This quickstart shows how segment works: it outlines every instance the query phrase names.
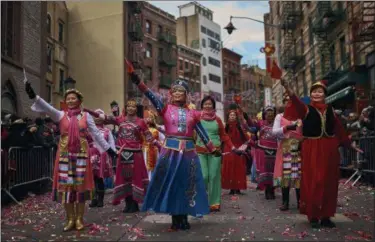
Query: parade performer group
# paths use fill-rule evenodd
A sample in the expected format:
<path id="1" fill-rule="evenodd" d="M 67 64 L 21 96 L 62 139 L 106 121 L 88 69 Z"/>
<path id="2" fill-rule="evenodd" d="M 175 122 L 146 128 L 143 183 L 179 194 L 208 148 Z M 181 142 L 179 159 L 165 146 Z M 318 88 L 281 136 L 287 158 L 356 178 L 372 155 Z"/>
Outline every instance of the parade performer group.
<path id="1" fill-rule="evenodd" d="M 94 111 L 82 108 L 83 96 L 77 89 L 68 89 L 64 95 L 67 110 L 59 111 L 46 102 L 35 93 L 29 82 L 25 84 L 26 93 L 34 102 L 31 108 L 35 112 L 47 114 L 54 121 L 59 123 L 61 134 L 54 167 L 53 184 L 53 200 L 62 203 L 66 212 L 66 222 L 63 231 L 81 230 L 85 227 L 83 221 L 86 200 L 91 200 L 90 208 L 104 207 L 104 180 L 113 176 L 112 159 L 116 161 L 115 184 L 112 204 L 117 205 L 125 201 L 124 213 L 134 213 L 140 211 L 150 211 L 169 214 L 172 221 L 170 231 L 190 229 L 188 215 L 200 217 L 211 212 L 219 212 L 221 208 L 221 189 L 229 189 L 231 195 L 242 194 L 241 190 L 247 190 L 246 161 L 252 155 L 253 164 L 258 174 L 257 178 L 258 188 L 265 191 L 265 199 L 275 199 L 274 187 L 280 187 L 282 191 L 282 202 L 281 211 L 289 210 L 289 194 L 291 187 L 296 190 L 297 204 L 301 213 L 306 214 L 313 228 L 321 226 L 333 228 L 335 224 L 329 219 L 335 214 L 338 193 L 339 163 L 340 158 L 338 149 L 340 145 L 351 147 L 358 152 L 364 152 L 353 145 L 331 107 L 324 102 L 327 92 L 326 82 L 322 81 L 313 84 L 310 90 L 311 104 L 304 104 L 294 93 L 285 80 L 280 80 L 285 89 L 284 100 L 285 112 L 277 115 L 274 107 L 268 106 L 264 108 L 260 119 L 254 121 L 236 104 L 231 106 L 228 112 L 226 126 L 216 114 L 216 103 L 214 98 L 207 96 L 201 101 L 201 112 L 187 102 L 189 87 L 185 80 L 176 80 L 172 85 L 170 91 L 171 100 L 166 104 L 142 82 L 131 65 L 127 62 L 130 79 L 152 103 L 157 113 L 147 110 L 145 120 L 137 116 L 137 105 L 135 100 L 129 99 L 122 114 L 114 115 L 106 115 L 100 108 Z M 106 128 L 108 124 L 119 126 L 115 141 L 110 129 Z M 163 120 L 163 127 L 157 126 L 156 115 Z M 250 146 L 253 152 L 247 151 Z"/>

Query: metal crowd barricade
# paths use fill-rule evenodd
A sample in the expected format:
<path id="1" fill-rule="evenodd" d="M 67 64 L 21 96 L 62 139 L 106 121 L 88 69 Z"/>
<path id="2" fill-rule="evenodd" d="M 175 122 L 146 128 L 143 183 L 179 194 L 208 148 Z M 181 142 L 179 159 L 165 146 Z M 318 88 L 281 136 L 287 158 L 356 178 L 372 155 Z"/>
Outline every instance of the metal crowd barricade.
<path id="1" fill-rule="evenodd" d="M 31 148 L 11 147 L 8 152 L 8 160 L 2 168 L 6 168 L 7 177 L 6 186 L 2 186 L 2 190 L 6 192 L 16 203 L 20 204 L 14 196 L 12 195 L 11 190 L 17 187 L 45 180 L 52 180 L 54 162 L 55 154 L 54 148 L 35 147 Z M 9 164 L 12 164 L 14 170 L 10 172 Z"/>
<path id="2" fill-rule="evenodd" d="M 363 155 L 358 153 L 352 149 L 346 149 L 344 152 L 344 162 L 346 166 L 341 168 L 345 169 L 350 169 L 355 171 L 346 183 L 347 185 L 352 179 L 356 179 L 355 180 L 352 185 L 353 187 L 357 181 L 363 176 L 361 175 L 368 173 L 375 174 L 375 136 L 366 136 L 355 139 L 354 140 L 357 146 L 364 151 Z"/>

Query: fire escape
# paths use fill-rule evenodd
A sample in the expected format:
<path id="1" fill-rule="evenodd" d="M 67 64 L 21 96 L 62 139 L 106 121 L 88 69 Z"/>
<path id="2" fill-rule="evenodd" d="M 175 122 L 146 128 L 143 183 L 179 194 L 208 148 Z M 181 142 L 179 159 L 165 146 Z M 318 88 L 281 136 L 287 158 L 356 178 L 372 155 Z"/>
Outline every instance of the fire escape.
<path id="1" fill-rule="evenodd" d="M 362 52 L 364 51 L 375 44 L 375 1 L 365 1 L 357 3 L 357 11 L 352 10 L 352 19 L 353 21 L 352 28 L 354 45 L 356 49 L 359 48 L 357 52 Z M 375 100 L 375 90 L 370 90 L 370 99 Z M 355 6 L 353 2 L 351 7 Z"/>
<path id="2" fill-rule="evenodd" d="M 171 74 L 172 68 L 176 66 L 177 62 L 177 60 L 175 54 L 173 53 L 176 48 L 177 40 L 175 35 L 168 31 L 163 31 L 158 33 L 158 39 L 161 44 L 164 48 L 160 48 L 158 59 L 159 66 L 168 68 L 168 74 L 163 74 L 160 79 L 159 87 L 169 89 L 173 81 L 172 78 Z"/>
<path id="3" fill-rule="evenodd" d="M 359 42 L 375 41 L 375 2 L 373 1 L 363 1 L 365 2 L 360 2 L 360 7 L 359 14 L 356 14 L 356 16 L 352 16 L 355 18 L 355 24 L 353 25 L 354 29 L 354 35 L 355 33 L 354 41 L 358 43 Z"/>
<path id="4" fill-rule="evenodd" d="M 144 56 L 143 49 L 144 48 L 143 43 L 143 37 L 144 37 L 142 21 L 142 10 L 143 2 L 141 1 L 138 2 L 132 1 L 128 3 L 130 8 L 129 15 L 131 12 L 132 17 L 128 25 L 129 31 L 128 29 L 129 39 L 131 42 L 131 48 L 127 51 L 129 51 L 130 59 L 134 67 L 136 73 L 142 77 L 142 72 Z M 136 87 L 135 87 L 130 81 L 128 85 L 129 89 L 129 93 L 131 93 L 133 97 L 140 97 L 141 94 Z"/>
<path id="5" fill-rule="evenodd" d="M 329 80 L 335 77 L 336 71 L 332 64 L 331 57 L 332 50 L 331 49 L 331 45 L 336 36 L 332 36 L 331 32 L 337 25 L 341 21 L 345 18 L 345 13 L 343 9 L 338 8 L 335 10 L 333 10 L 330 1 L 320 1 L 316 3 L 317 5 L 315 11 L 315 20 L 313 23 L 313 31 L 317 45 L 320 55 L 320 63 L 321 67 L 320 69 L 320 73 L 317 73 L 317 78 Z"/>
<path id="6" fill-rule="evenodd" d="M 288 75 L 294 74 L 302 65 L 304 57 L 302 52 L 303 48 L 302 44 L 300 45 L 296 44 L 295 41 L 294 34 L 297 27 L 297 23 L 301 20 L 302 12 L 301 5 L 297 2 L 289 1 L 285 1 L 287 2 L 282 2 L 283 10 L 282 9 L 281 19 L 282 25 L 281 25 L 283 32 L 283 48 L 281 56 L 281 67 L 286 70 Z"/>

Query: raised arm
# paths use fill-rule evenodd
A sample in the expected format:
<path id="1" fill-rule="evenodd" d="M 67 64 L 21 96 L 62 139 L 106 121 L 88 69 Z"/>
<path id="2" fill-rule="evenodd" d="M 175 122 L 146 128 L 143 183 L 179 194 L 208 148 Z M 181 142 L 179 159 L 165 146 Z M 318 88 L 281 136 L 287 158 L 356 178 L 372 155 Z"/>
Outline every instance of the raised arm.
<path id="1" fill-rule="evenodd" d="M 98 118 L 104 121 L 105 126 L 106 125 L 110 124 L 117 125 L 119 124 L 119 118 L 121 117 L 116 117 L 112 115 L 108 115 L 100 113 L 96 113 L 95 111 L 85 108 L 83 110 L 91 115 L 96 118 Z"/>
<path id="2" fill-rule="evenodd" d="M 50 116 L 53 121 L 58 122 L 61 120 L 64 115 L 64 112 L 56 109 L 52 106 L 43 100 L 41 97 L 37 96 L 30 83 L 27 81 L 25 84 L 25 90 L 29 98 L 30 99 L 34 101 L 33 106 L 32 104 L 31 109 L 35 112 L 41 113 L 45 113 Z"/>
<path id="3" fill-rule="evenodd" d="M 87 122 L 88 130 L 95 143 L 96 143 L 98 147 L 97 147 L 101 154 L 102 153 L 103 153 L 111 148 L 111 146 L 107 143 L 102 134 L 96 126 L 94 121 L 92 117 L 89 113 L 86 113 L 87 117 Z"/>
<path id="4" fill-rule="evenodd" d="M 58 110 L 44 100 L 39 96 L 36 96 L 33 104 L 31 107 L 32 111 L 40 113 L 44 113 L 51 117 L 52 120 L 56 122 L 59 122 L 62 118 L 64 116 L 64 112 L 59 110 Z"/>
<path id="5" fill-rule="evenodd" d="M 284 130 L 282 126 L 281 128 L 281 114 L 278 114 L 275 118 L 272 131 L 273 135 L 274 135 L 278 138 L 280 139 L 284 138 Z"/>
<path id="6" fill-rule="evenodd" d="M 220 139 L 222 143 L 224 143 L 227 147 L 231 147 L 232 151 L 233 149 L 234 151 L 235 147 L 232 142 L 230 138 L 226 132 L 225 129 L 224 125 L 222 121 L 218 116 L 216 120 L 218 124 L 218 126 Z"/>
<path id="7" fill-rule="evenodd" d="M 159 98 L 148 88 L 144 82 L 140 80 L 139 76 L 134 72 L 133 71 L 130 75 L 132 81 L 138 88 L 151 102 L 161 116 L 164 109 L 164 105 L 160 98 Z"/>
<path id="8" fill-rule="evenodd" d="M 285 112 L 283 113 L 289 113 L 294 114 L 291 116 L 296 116 L 292 118 L 295 119 L 301 119 L 303 120 L 307 114 L 308 110 L 308 107 L 296 96 L 294 92 L 290 87 L 289 85 L 285 80 L 281 79 L 281 84 L 285 89 L 285 90 L 290 98 L 290 100 L 287 104 L 285 108 Z"/>

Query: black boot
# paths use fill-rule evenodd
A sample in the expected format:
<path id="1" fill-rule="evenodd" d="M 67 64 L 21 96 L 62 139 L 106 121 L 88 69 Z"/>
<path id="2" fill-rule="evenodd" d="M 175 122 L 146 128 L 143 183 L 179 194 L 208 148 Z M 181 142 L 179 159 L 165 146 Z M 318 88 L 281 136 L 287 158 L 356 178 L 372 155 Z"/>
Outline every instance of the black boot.
<path id="1" fill-rule="evenodd" d="M 300 189 L 295 188 L 297 189 L 295 189 L 296 195 L 297 203 L 297 207 L 299 210 L 300 202 Z"/>
<path id="2" fill-rule="evenodd" d="M 281 210 L 279 211 L 285 211 L 289 210 L 289 187 L 283 187 L 282 190 L 282 201 L 283 201 L 282 205 L 279 209 Z"/>
<path id="3" fill-rule="evenodd" d="M 104 191 L 100 191 L 99 193 L 98 191 L 98 198 L 97 207 L 103 207 L 104 205 L 104 193 L 105 193 Z"/>
<path id="4" fill-rule="evenodd" d="M 98 205 L 97 192 L 95 192 L 94 197 L 91 201 L 91 204 L 90 202 L 89 207 L 94 208 L 92 207 L 97 207 Z"/>
<path id="5" fill-rule="evenodd" d="M 229 193 L 229 195 L 234 195 L 235 193 L 235 192 L 232 188 Z"/>
<path id="6" fill-rule="evenodd" d="M 268 200 L 270 199 L 270 193 L 269 188 L 267 185 L 265 188 L 265 199 Z"/>
<path id="7" fill-rule="evenodd" d="M 311 227 L 316 229 L 320 228 L 319 220 L 315 218 L 314 218 L 310 220 Z"/>
<path id="8" fill-rule="evenodd" d="M 276 199 L 275 198 L 275 188 L 272 186 L 270 186 L 269 189 L 269 198 L 272 200 Z"/>
<path id="9" fill-rule="evenodd" d="M 97 194 L 97 198 L 98 202 L 97 203 L 97 207 L 103 207 L 104 205 L 104 197 L 105 191 L 104 180 L 100 178 L 99 178 L 97 182 L 98 184 L 98 190 L 96 194 Z"/>
<path id="10" fill-rule="evenodd" d="M 123 211 L 123 213 L 129 213 L 132 203 L 132 199 L 133 200 L 131 196 L 129 196 L 125 198 L 125 207 Z"/>
<path id="11" fill-rule="evenodd" d="M 172 215 L 172 224 L 170 228 L 171 231 L 177 231 L 180 227 L 179 215 Z"/>
<path id="12" fill-rule="evenodd" d="M 136 202 L 133 198 L 131 204 L 129 211 L 127 212 L 132 213 L 140 212 L 139 211 L 139 207 L 138 202 Z"/>
<path id="13" fill-rule="evenodd" d="M 321 221 L 321 226 L 323 227 L 330 228 L 334 228 L 336 227 L 335 223 L 334 223 L 329 219 L 331 218 L 322 218 Z"/>
<path id="14" fill-rule="evenodd" d="M 188 221 L 188 215 L 180 215 L 181 221 L 180 229 L 183 230 L 189 230 L 191 227 Z"/>

